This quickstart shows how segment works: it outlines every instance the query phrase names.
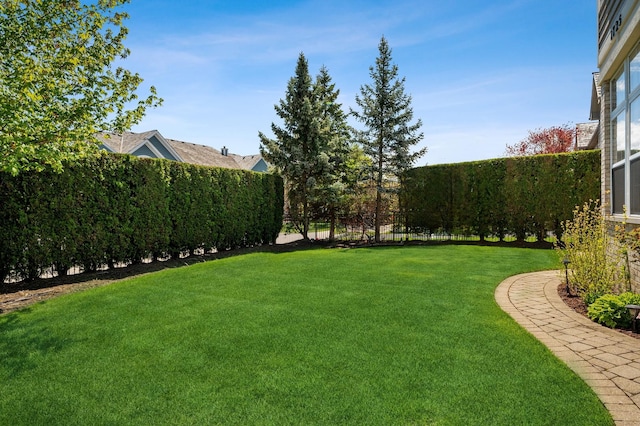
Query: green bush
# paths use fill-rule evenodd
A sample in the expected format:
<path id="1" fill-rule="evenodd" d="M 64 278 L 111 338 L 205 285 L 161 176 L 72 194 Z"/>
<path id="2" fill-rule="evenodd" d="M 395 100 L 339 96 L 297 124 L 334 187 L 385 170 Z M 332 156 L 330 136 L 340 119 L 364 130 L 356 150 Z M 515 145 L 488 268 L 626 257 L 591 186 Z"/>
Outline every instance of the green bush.
<path id="1" fill-rule="evenodd" d="M 622 328 L 627 329 L 630 327 L 632 319 L 628 310 L 625 306 L 631 304 L 640 304 L 640 294 L 627 292 L 620 295 L 608 294 L 603 295 L 596 299 L 588 308 L 588 315 L 592 320 L 611 328 Z"/>
<path id="2" fill-rule="evenodd" d="M 617 257 L 612 256 L 608 253 L 612 238 L 609 234 L 605 218 L 597 201 L 589 201 L 575 208 L 573 218 L 564 222 L 563 227 L 564 232 L 558 246 L 562 255 L 570 261 L 571 286 L 587 304 L 591 304 L 599 297 L 612 292 L 616 285 L 622 278 L 622 265 L 617 261 Z"/>

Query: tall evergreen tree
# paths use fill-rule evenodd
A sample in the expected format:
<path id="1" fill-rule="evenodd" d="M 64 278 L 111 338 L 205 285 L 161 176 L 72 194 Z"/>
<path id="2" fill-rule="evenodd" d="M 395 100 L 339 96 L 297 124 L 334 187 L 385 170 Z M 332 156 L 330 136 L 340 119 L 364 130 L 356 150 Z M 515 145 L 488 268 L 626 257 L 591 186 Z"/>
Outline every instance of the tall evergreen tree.
<path id="1" fill-rule="evenodd" d="M 322 66 L 316 78 L 314 85 L 314 91 L 319 111 L 319 117 L 321 121 L 322 159 L 325 164 L 320 170 L 325 172 L 318 176 L 318 185 L 314 193 L 314 205 L 319 215 L 323 215 L 330 220 L 330 240 L 334 239 L 337 213 L 344 201 L 346 189 L 347 158 L 350 150 L 350 133 L 346 115 L 337 100 L 340 92 L 336 88 L 326 67 Z"/>
<path id="2" fill-rule="evenodd" d="M 427 153 L 425 148 L 412 153 L 411 148 L 423 139 L 423 133 L 418 131 L 422 125 L 420 119 L 412 125 L 413 111 L 411 104 L 411 96 L 405 94 L 404 88 L 405 78 L 398 79 L 398 66 L 392 63 L 391 49 L 383 36 L 379 44 L 379 55 L 376 59 L 376 65 L 369 68 L 373 84 L 361 86 L 360 95 L 356 95 L 356 103 L 363 111 L 351 110 L 351 114 L 364 125 L 365 129 L 356 133 L 356 138 L 362 145 L 365 153 L 372 158 L 373 173 L 376 185 L 375 241 L 379 243 L 383 212 L 383 193 L 388 191 L 389 180 L 393 178 L 398 182 L 403 172 L 411 168 L 417 159 Z"/>
<path id="3" fill-rule="evenodd" d="M 324 149 L 324 139 L 321 137 L 323 122 L 319 117 L 319 111 L 317 99 L 308 69 L 308 62 L 302 52 L 298 59 L 295 74 L 289 81 L 284 99 L 274 106 L 276 113 L 284 122 L 283 128 L 273 123 L 271 127 L 276 139 L 270 139 L 260 131 L 259 135 L 261 142 L 260 150 L 262 155 L 282 174 L 286 182 L 287 194 L 290 212 L 295 213 L 300 208 L 301 233 L 304 239 L 308 239 L 310 208 L 313 192 L 317 184 L 318 177 L 325 173 L 328 163 L 328 157 Z"/>

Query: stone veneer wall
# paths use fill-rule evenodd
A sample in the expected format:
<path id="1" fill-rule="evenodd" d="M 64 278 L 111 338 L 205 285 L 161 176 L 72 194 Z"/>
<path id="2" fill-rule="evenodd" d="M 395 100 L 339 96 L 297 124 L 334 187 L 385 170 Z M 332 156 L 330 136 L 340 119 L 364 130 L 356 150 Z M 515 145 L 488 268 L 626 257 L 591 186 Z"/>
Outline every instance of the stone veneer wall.
<path id="1" fill-rule="evenodd" d="M 616 293 L 621 293 L 630 290 L 637 293 L 640 293 L 640 253 L 631 251 L 629 253 L 629 268 L 631 289 L 629 289 L 627 284 L 621 276 L 619 282 L 615 290 Z M 620 249 L 621 248 L 619 243 L 614 236 L 615 228 L 622 225 L 620 222 L 610 221 L 608 230 L 611 237 L 611 241 L 608 248 L 608 255 L 612 262 L 618 262 L 619 267 L 622 267 L 624 262 L 626 261 Z M 627 225 L 627 229 L 629 230 L 633 229 L 634 225 Z"/>
<path id="2" fill-rule="evenodd" d="M 611 82 L 607 81 L 602 83 L 601 88 L 600 123 L 600 132 L 599 139 L 601 145 L 601 204 L 607 213 L 610 212 L 611 192 L 611 175 L 610 171 L 611 167 L 611 145 L 609 136 L 611 131 L 610 112 L 610 105 L 611 99 L 609 87 Z"/>
<path id="3" fill-rule="evenodd" d="M 636 254 L 632 256 L 634 260 L 630 259 L 630 263 L 631 281 L 632 291 L 637 292 L 635 293 L 640 293 L 640 257 Z"/>

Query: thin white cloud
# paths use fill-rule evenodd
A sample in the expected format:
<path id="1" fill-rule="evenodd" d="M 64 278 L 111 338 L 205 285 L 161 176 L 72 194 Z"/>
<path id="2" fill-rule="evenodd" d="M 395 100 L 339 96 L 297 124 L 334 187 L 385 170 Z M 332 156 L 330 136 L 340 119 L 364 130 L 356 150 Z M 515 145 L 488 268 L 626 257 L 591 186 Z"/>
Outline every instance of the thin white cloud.
<path id="1" fill-rule="evenodd" d="M 422 1 L 378 2 L 325 0 L 301 2 L 276 10 L 265 6 L 267 12 L 200 19 L 193 25 L 172 25 L 153 35 L 135 37 L 130 60 L 147 82 L 155 84 L 166 103 L 161 109 L 150 111 L 138 130 L 158 129 L 167 137 L 220 147 L 225 144 L 234 152 L 245 154 L 257 153 L 259 130 L 269 134 L 271 122 L 280 122 L 272 107 L 284 94 L 288 79 L 293 75 L 298 54 L 303 51 L 309 60 L 311 75 L 323 64 L 327 66 L 341 94 L 344 109 L 355 107 L 354 98 L 361 84 L 370 84 L 368 67 L 374 64 L 380 35 L 385 35 L 389 41 L 402 76 L 407 76 L 406 89 L 413 98 L 414 117 L 423 119 L 424 143 L 430 151 L 422 161 L 431 164 L 489 158 L 502 155 L 506 144 L 516 142 L 525 136 L 528 129 L 581 121 L 583 104 L 585 119 L 588 112 L 591 70 L 583 64 L 562 65 L 561 61 L 524 55 L 522 51 L 505 50 L 503 58 L 496 43 L 498 37 L 524 30 L 508 21 L 528 4 L 537 9 L 534 1 L 465 2 L 428 2 Z M 523 38 L 522 49 L 528 49 L 528 40 Z M 575 93 L 583 93 L 584 99 L 575 100 Z"/>
<path id="2" fill-rule="evenodd" d="M 475 35 L 465 40 L 469 43 L 474 43 L 477 38 L 478 31 L 492 30 L 505 19 L 509 19 L 509 14 L 531 2 L 531 0 L 516 0 L 508 3 L 478 3 L 480 9 L 471 8 L 465 3 L 462 8 L 454 2 L 443 2 L 435 7 L 426 2 L 416 2 L 408 5 L 403 13 L 404 19 L 398 20 L 393 28 L 398 30 L 398 38 L 394 40 L 396 46 L 409 46 L 444 40 L 451 44 L 452 39 L 471 34 Z M 402 27 L 413 22 L 418 23 L 418 28 L 405 32 Z M 409 6 L 412 10 L 410 14 L 405 13 Z"/>
<path id="3" fill-rule="evenodd" d="M 212 23 L 213 31 L 208 28 L 193 28 L 188 32 L 161 33 L 148 40 L 147 46 L 137 43 L 136 50 L 145 50 L 144 57 L 155 58 L 166 56 L 173 62 L 181 60 L 177 52 L 182 52 L 188 64 L 195 64 L 223 60 L 247 62 L 275 62 L 295 58 L 302 50 L 308 55 L 327 55 L 338 56 L 344 53 L 375 49 L 381 35 L 390 32 L 408 22 L 417 21 L 426 7 L 417 2 L 400 2 L 383 6 L 377 5 L 355 8 L 348 2 L 337 2 L 325 7 L 324 13 L 317 10 L 318 6 L 312 2 L 303 4 L 289 10 L 274 12 L 268 15 L 231 17 L 222 22 L 216 21 Z M 336 13 L 327 13 L 331 8 L 336 9 Z"/>
<path id="4" fill-rule="evenodd" d="M 302 50 L 308 55 L 332 53 L 337 55 L 346 51 L 353 51 L 371 47 L 371 40 L 363 35 L 344 27 L 316 28 L 301 26 L 296 26 L 270 24 L 269 28 L 259 27 L 244 28 L 237 30 L 227 30 L 220 33 L 208 33 L 195 36 L 182 37 L 178 35 L 169 37 L 162 40 L 160 46 L 151 46 L 144 49 L 149 51 L 148 56 L 161 56 L 168 52 L 188 52 L 188 59 L 196 58 L 200 62 L 206 62 L 228 60 L 243 62 L 276 62 L 295 58 Z M 234 32 L 233 36 L 228 34 Z"/>

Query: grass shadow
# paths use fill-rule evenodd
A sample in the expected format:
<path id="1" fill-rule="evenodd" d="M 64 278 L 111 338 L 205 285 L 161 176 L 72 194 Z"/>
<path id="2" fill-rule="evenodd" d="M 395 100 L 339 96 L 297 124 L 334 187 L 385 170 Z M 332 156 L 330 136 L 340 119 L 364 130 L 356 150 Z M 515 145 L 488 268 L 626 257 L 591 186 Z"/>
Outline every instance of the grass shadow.
<path id="1" fill-rule="evenodd" d="M 0 317 L 0 356 L 3 366 L 3 370 L 8 372 L 12 376 L 17 375 L 37 367 L 43 358 L 50 354 L 61 350 L 75 341 L 71 336 L 60 337 L 47 331 L 47 324 L 42 320 L 35 319 L 30 314 L 33 308 L 27 307 L 18 312 L 13 312 Z M 28 327 L 22 322 L 22 318 L 28 316 Z"/>

